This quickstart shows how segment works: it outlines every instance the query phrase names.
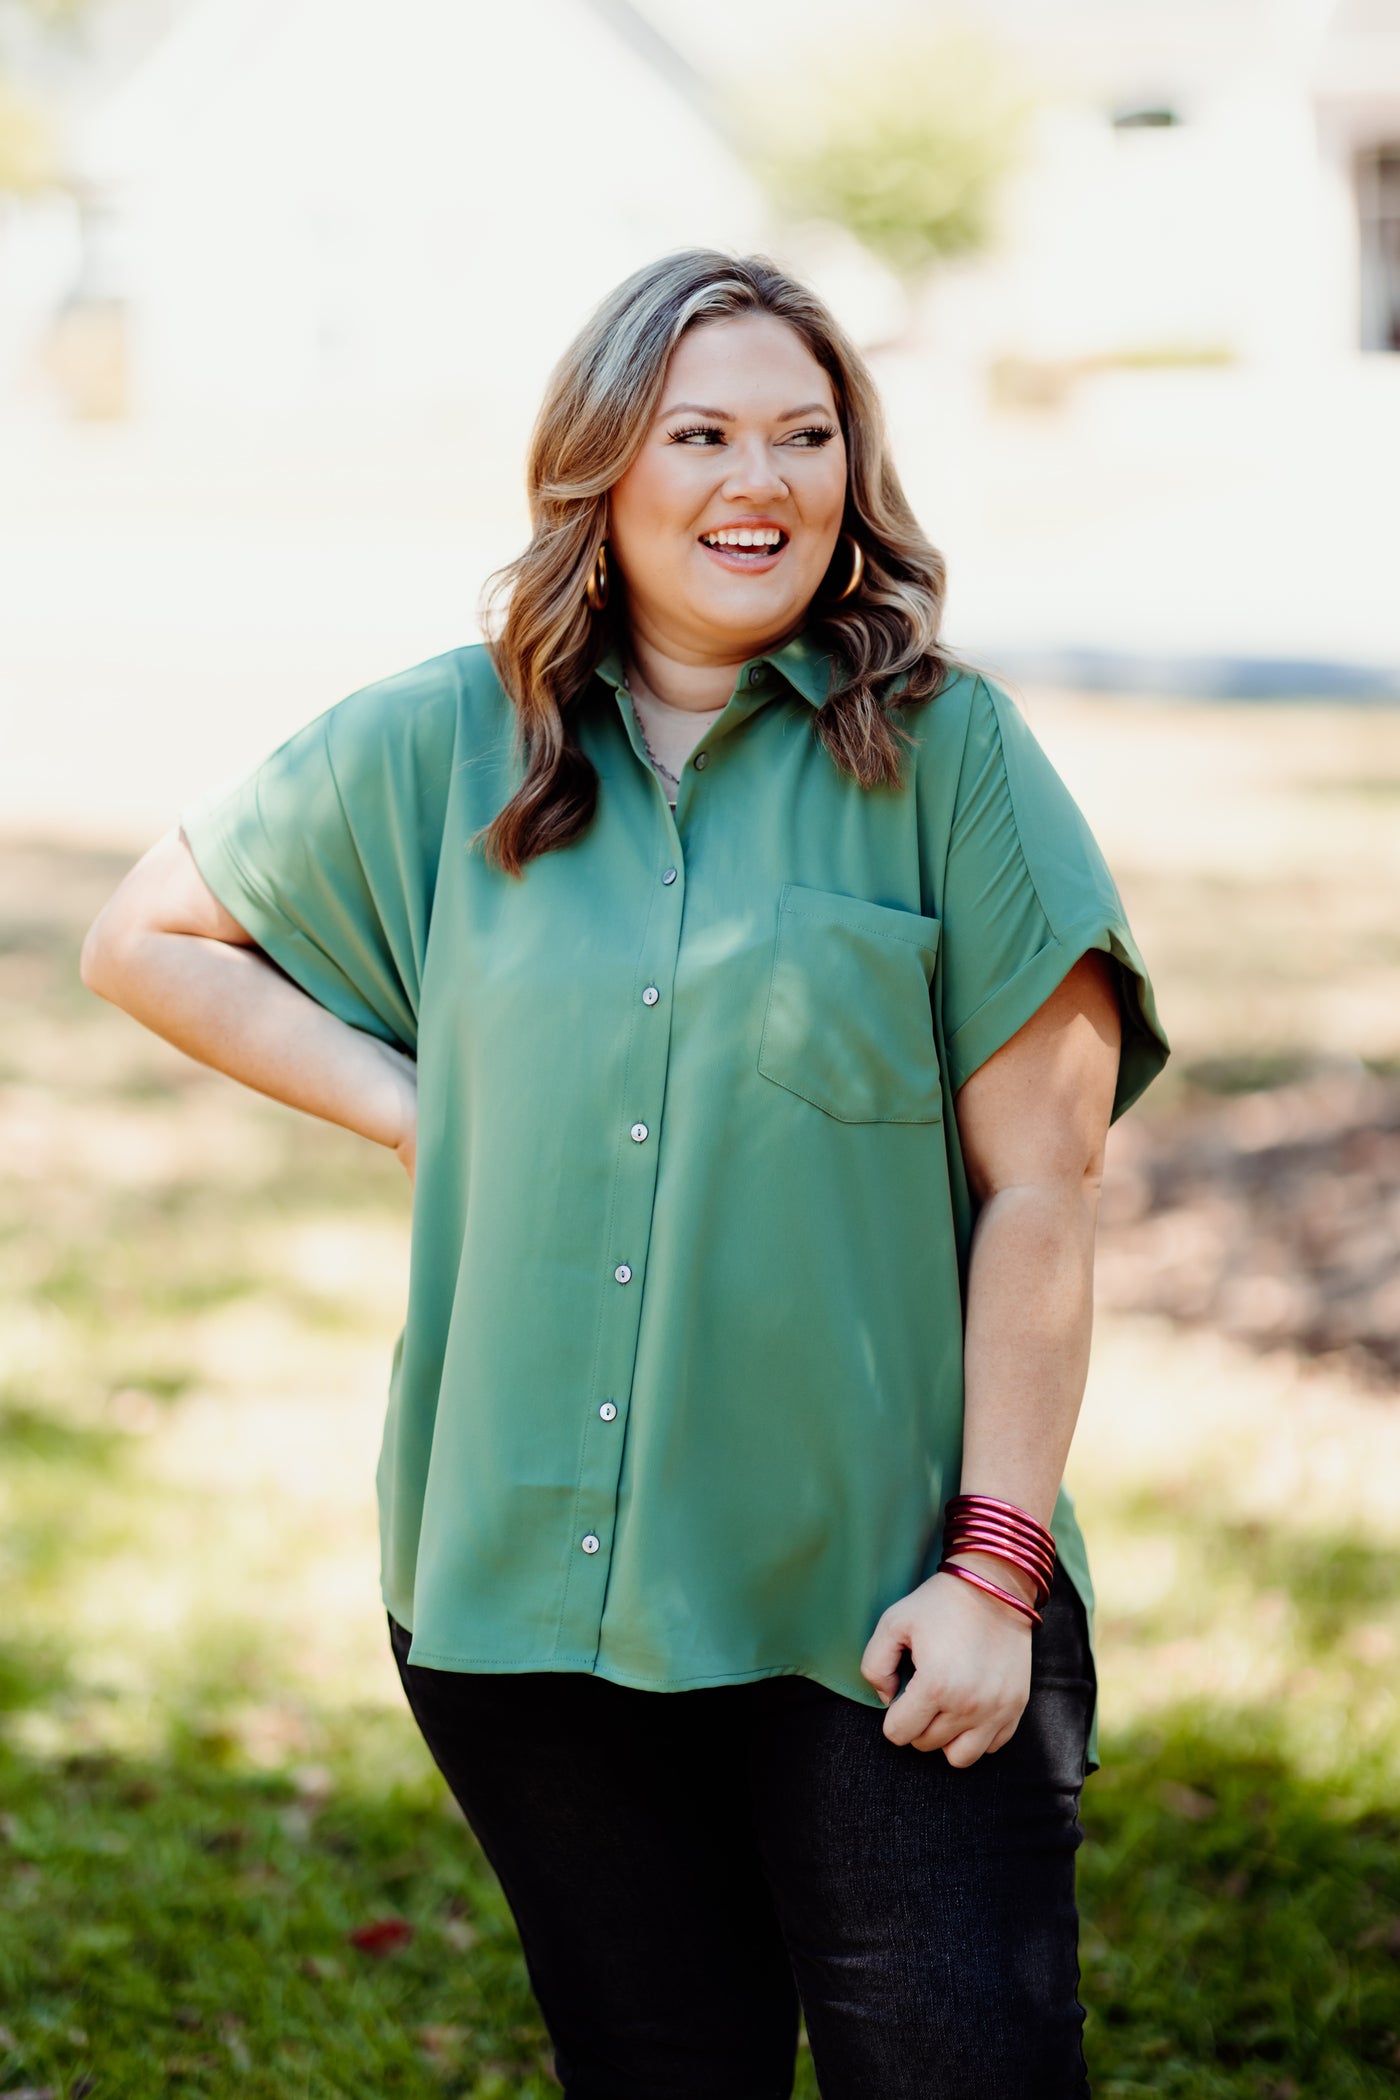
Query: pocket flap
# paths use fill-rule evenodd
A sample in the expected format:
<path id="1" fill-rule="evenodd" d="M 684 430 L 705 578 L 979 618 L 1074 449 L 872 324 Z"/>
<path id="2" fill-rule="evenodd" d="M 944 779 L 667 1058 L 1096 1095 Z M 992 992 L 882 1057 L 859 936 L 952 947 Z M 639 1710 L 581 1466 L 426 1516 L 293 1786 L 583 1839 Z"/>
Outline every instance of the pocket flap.
<path id="1" fill-rule="evenodd" d="M 933 1124 L 942 1118 L 942 1089 L 929 993 L 939 940 L 938 920 L 873 901 L 789 883 L 780 891 L 773 965 L 758 1058 L 758 1072 L 841 1122 Z"/>

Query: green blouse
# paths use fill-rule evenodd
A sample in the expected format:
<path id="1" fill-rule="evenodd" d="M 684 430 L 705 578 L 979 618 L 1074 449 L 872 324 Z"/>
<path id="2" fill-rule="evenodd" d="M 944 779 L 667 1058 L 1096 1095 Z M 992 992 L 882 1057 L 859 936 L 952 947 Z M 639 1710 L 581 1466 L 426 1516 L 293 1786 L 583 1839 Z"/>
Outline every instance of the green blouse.
<path id="1" fill-rule="evenodd" d="M 963 1282 L 973 1214 L 953 1110 L 958 1087 L 1033 1014 L 1085 950 L 1115 959 L 1125 1020 L 1115 1116 L 1139 1096 L 1168 1055 L 1148 979 L 1097 843 L 1015 706 L 987 678 L 965 671 L 904 719 L 916 739 L 899 788 L 864 790 L 837 769 L 813 733 L 830 661 L 804 636 L 743 666 L 727 705 L 687 759 L 674 815 L 648 762 L 611 655 L 576 702 L 581 742 L 601 778 L 597 815 L 579 841 L 505 877 L 471 843 L 519 779 L 512 710 L 483 646 L 465 646 L 353 694 L 298 731 L 233 788 L 204 795 L 181 819 L 205 882 L 267 955 L 326 1009 L 418 1059 L 419 1133 L 406 1322 L 394 1348 L 378 1481 L 384 1603 L 412 1633 L 411 1660 L 444 1670 L 583 1671 L 659 1691 L 799 1673 L 876 1707 L 858 1664 L 878 1614 L 937 1565 L 943 1501 L 960 1483 Z M 1089 1568 L 1070 1499 L 1062 1491 L 1052 1523 L 1063 1565 L 1092 1614 Z"/>

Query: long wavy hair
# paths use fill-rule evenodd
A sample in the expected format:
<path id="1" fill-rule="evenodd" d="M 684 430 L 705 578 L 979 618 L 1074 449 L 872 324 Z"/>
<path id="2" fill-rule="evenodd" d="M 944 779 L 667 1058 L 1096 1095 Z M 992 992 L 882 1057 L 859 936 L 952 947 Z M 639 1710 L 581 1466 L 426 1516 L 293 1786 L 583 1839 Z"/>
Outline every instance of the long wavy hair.
<path id="1" fill-rule="evenodd" d="M 795 329 L 831 381 L 847 451 L 848 477 L 843 530 L 855 537 L 865 557 L 858 589 L 838 604 L 835 594 L 849 578 L 850 551 L 842 542 L 803 622 L 837 665 L 831 692 L 814 717 L 815 731 L 837 765 L 867 788 L 899 781 L 902 744 L 912 741 L 891 710 L 927 700 L 941 687 L 951 660 L 938 646 L 946 567 L 913 516 L 891 460 L 879 397 L 865 361 L 822 302 L 767 259 L 696 248 L 668 255 L 636 271 L 605 298 L 554 368 L 532 435 L 526 469 L 533 537 L 521 555 L 489 580 L 484 625 L 497 673 L 516 710 L 523 774 L 518 787 L 480 837 L 491 861 L 517 875 L 534 856 L 566 846 L 582 835 L 596 811 L 598 775 L 579 743 L 574 707 L 625 612 L 616 579 L 606 612 L 591 611 L 583 591 L 605 537 L 607 494 L 635 460 L 656 414 L 671 353 L 688 329 L 748 314 L 771 314 Z"/>

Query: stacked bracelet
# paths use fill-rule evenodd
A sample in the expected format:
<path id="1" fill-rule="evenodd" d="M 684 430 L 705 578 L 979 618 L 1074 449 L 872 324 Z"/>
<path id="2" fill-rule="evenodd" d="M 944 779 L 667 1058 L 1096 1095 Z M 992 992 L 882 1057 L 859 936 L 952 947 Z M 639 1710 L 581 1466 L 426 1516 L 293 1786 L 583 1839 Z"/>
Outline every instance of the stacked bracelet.
<path id="1" fill-rule="evenodd" d="M 961 1553 L 979 1553 L 1002 1559 L 1026 1575 L 1033 1585 L 1037 1605 L 1048 1599 L 1057 1553 L 1050 1531 L 1015 1505 L 990 1496 L 961 1494 L 950 1498 L 946 1508 L 943 1554 L 939 1572 L 948 1572 L 1000 1599 L 1036 1625 L 1042 1624 L 1040 1613 L 1024 1599 L 970 1569 L 957 1564 L 952 1556 Z"/>
<path id="2" fill-rule="evenodd" d="M 1041 1614 L 1017 1595 L 973 1571 L 945 1558 L 937 1572 L 955 1576 L 1005 1603 L 1036 1626 L 1043 1624 Z"/>

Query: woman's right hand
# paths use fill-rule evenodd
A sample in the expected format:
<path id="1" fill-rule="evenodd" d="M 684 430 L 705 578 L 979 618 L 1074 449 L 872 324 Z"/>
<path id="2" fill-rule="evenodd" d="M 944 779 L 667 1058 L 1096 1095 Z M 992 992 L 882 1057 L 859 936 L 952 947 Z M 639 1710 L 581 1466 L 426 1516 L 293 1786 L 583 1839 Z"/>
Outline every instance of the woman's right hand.
<path id="1" fill-rule="evenodd" d="M 394 1148 L 395 1153 L 405 1167 L 412 1186 L 414 1182 L 416 1163 L 416 1113 L 414 1115 L 413 1126 Z"/>
<path id="2" fill-rule="evenodd" d="M 416 1163 L 417 1067 L 413 1055 L 335 1016 L 271 961 L 209 890 L 178 828 L 173 828 L 130 870 L 88 930 L 79 966 L 83 984 L 189 1055 L 272 1098 L 324 1119 L 397 1152 L 413 1181 Z"/>
<path id="3" fill-rule="evenodd" d="M 396 1121 L 396 1135 L 390 1139 L 390 1147 L 404 1166 L 412 1186 L 415 1180 L 416 1159 L 418 1091 L 416 1062 L 404 1053 L 387 1044 L 380 1043 L 375 1046 L 390 1064 L 395 1075 L 398 1106 Z"/>

